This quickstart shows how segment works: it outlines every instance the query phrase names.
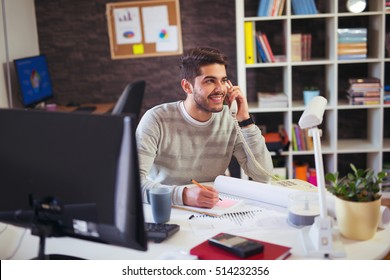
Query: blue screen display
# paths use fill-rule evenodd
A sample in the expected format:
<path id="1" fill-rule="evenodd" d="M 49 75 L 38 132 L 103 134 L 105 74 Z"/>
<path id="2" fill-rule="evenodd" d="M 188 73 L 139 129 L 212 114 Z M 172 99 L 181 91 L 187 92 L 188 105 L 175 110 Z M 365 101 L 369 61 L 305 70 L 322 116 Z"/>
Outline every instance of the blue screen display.
<path id="1" fill-rule="evenodd" d="M 14 60 L 15 68 L 17 74 L 22 102 L 24 106 L 31 106 L 43 101 L 53 96 L 51 79 L 49 74 L 47 62 L 45 54 L 37 56 L 25 58 Z"/>

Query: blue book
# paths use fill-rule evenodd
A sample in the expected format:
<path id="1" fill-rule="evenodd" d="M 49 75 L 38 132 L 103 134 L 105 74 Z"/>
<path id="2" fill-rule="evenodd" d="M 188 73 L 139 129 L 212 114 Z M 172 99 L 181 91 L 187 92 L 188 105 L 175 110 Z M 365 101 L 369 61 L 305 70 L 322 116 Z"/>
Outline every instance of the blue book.
<path id="1" fill-rule="evenodd" d="M 347 54 L 345 55 L 338 55 L 338 60 L 348 60 L 359 59 L 363 59 L 367 58 L 367 55 L 365 54 Z"/>
<path id="2" fill-rule="evenodd" d="M 256 43 L 258 50 L 259 55 L 260 53 L 260 59 L 262 59 L 258 62 L 268 62 L 267 58 L 261 43 L 259 39 L 259 34 L 256 34 L 255 39 L 256 37 Z"/>
<path id="3" fill-rule="evenodd" d="M 300 3 L 301 1 L 302 10 L 302 14 L 307 15 L 307 14 L 311 14 L 309 5 L 310 0 L 301 0 Z"/>
<path id="4" fill-rule="evenodd" d="M 310 4 L 309 7 L 310 5 L 311 14 L 318 14 L 318 11 L 316 5 L 315 0 L 310 0 Z"/>
<path id="5" fill-rule="evenodd" d="M 292 1 L 292 5 L 293 11 L 295 15 L 300 15 L 304 14 L 302 6 L 303 6 L 302 4 L 302 0 L 290 0 Z"/>
<path id="6" fill-rule="evenodd" d="M 338 39 L 338 43 L 362 43 L 367 42 L 367 37 L 339 37 Z"/>
<path id="7" fill-rule="evenodd" d="M 269 0 L 259 0 L 258 10 L 258 14 L 256 14 L 260 17 L 263 16 L 267 16 L 268 4 L 271 1 Z"/>

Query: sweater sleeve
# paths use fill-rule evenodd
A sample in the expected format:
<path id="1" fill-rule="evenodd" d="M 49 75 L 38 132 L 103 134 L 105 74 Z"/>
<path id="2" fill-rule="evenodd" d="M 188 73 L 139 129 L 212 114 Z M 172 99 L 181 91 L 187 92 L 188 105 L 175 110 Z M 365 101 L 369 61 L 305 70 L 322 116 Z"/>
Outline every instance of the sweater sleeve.
<path id="1" fill-rule="evenodd" d="M 250 148 L 257 162 L 266 170 L 270 173 L 272 173 L 273 167 L 272 159 L 270 154 L 266 146 L 264 138 L 260 130 L 256 125 L 252 125 L 247 127 L 241 128 L 242 133 L 246 142 Z M 259 170 L 250 156 L 245 149 L 242 141 L 238 138 L 235 146 L 234 155 L 241 167 L 247 175 L 256 181 L 263 182 L 268 182 L 270 178 L 263 171 Z"/>
<path id="2" fill-rule="evenodd" d="M 186 186 L 181 186 L 167 185 L 156 182 L 149 179 L 148 175 L 152 167 L 155 160 L 158 149 L 160 134 L 159 122 L 156 116 L 150 112 L 146 112 L 137 127 L 136 134 L 137 140 L 138 154 L 140 177 L 142 192 L 143 203 L 149 203 L 148 194 L 149 190 L 153 188 L 160 188 L 160 187 L 172 189 L 172 204 L 183 205 L 182 195 L 183 197 L 183 191 Z"/>

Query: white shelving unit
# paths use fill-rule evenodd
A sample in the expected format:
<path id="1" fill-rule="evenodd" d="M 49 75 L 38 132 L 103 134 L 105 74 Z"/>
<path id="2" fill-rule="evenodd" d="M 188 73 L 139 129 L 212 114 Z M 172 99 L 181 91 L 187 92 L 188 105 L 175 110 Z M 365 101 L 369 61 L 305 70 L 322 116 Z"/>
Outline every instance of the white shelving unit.
<path id="1" fill-rule="evenodd" d="M 318 14 L 308 15 L 294 15 L 291 4 L 292 0 L 286 0 L 285 7 L 282 15 L 273 17 L 257 17 L 258 0 L 236 0 L 237 62 L 238 83 L 245 93 L 250 104 L 250 111 L 256 118 L 258 124 L 267 125 L 271 122 L 280 121 L 285 127 L 291 140 L 292 123 L 297 123 L 305 108 L 303 103 L 302 92 L 304 86 L 311 85 L 319 86 L 321 93 L 328 101 L 322 126 L 323 134 L 321 138 L 325 173 L 345 170 L 349 170 L 349 162 L 356 164 L 364 164 L 360 168 L 372 167 L 376 171 L 383 170 L 383 162 L 390 162 L 390 106 L 383 103 L 383 87 L 381 91 L 380 105 L 364 106 L 349 105 L 345 96 L 345 90 L 348 85 L 348 78 L 366 76 L 380 77 L 382 86 L 390 83 L 390 62 L 385 47 L 385 34 L 390 31 L 390 11 L 385 10 L 385 0 L 369 1 L 366 10 L 360 13 L 349 13 L 345 7 L 346 0 L 316 0 Z M 245 64 L 245 44 L 244 23 L 248 21 L 254 22 L 256 31 L 266 32 L 274 54 L 287 56 L 285 62 Z M 368 31 L 367 45 L 368 51 L 366 59 L 352 60 L 337 60 L 337 28 L 365 27 Z M 312 58 L 307 61 L 291 61 L 291 34 L 301 32 L 312 33 Z M 258 108 L 257 91 L 283 91 L 288 95 L 289 105 L 284 108 Z M 288 150 L 282 153 L 287 169 L 287 177 L 293 178 L 293 161 L 312 159 L 314 168 L 314 158 L 313 151 L 293 151 L 291 144 Z"/>

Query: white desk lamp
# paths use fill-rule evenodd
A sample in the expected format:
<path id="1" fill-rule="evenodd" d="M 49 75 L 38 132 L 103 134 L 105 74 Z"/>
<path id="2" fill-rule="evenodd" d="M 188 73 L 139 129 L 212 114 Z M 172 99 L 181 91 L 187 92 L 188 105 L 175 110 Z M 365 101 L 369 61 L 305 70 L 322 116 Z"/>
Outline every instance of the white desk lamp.
<path id="1" fill-rule="evenodd" d="M 320 215 L 316 217 L 312 226 L 302 229 L 302 234 L 306 255 L 312 257 L 340 258 L 345 257 L 345 252 L 340 248 L 341 243 L 336 241 L 336 239 L 333 235 L 332 224 L 332 218 L 328 216 L 326 202 L 326 195 L 324 171 L 322 157 L 321 145 L 320 138 L 323 132 L 317 126 L 322 123 L 324 111 L 328 101 L 323 96 L 317 96 L 312 99 L 303 113 L 298 123 L 301 129 L 308 128 L 308 135 L 313 138 L 314 153 L 319 197 Z"/>

